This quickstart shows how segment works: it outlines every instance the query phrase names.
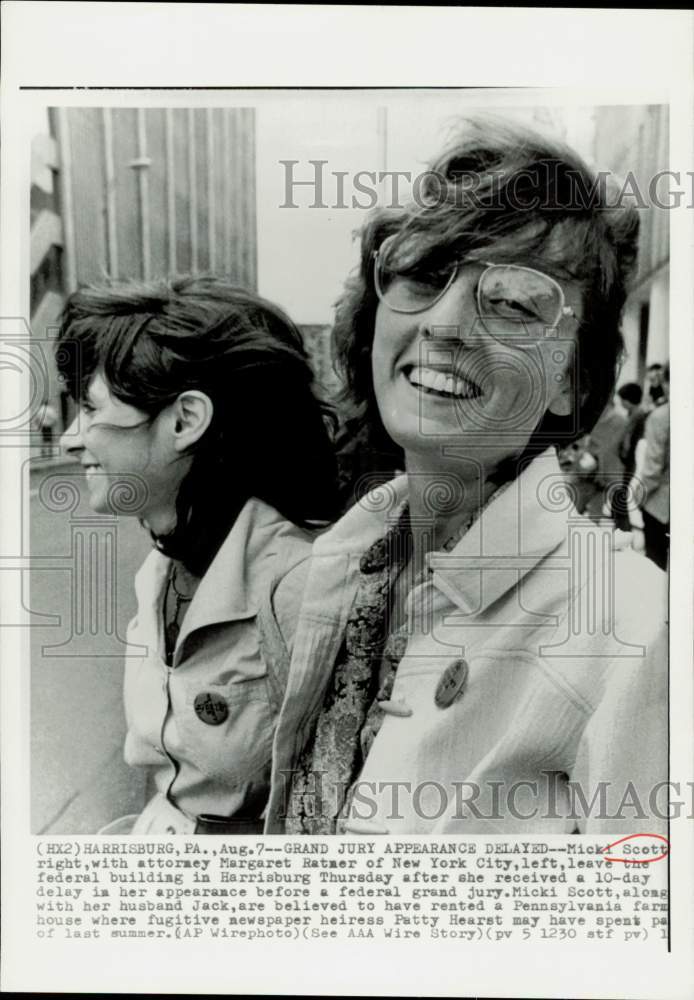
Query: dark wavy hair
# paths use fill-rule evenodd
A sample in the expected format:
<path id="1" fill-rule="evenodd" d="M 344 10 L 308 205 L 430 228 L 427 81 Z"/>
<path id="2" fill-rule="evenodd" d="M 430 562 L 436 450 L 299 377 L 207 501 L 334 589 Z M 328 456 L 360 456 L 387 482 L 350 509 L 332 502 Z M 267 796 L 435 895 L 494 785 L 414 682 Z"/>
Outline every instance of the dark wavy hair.
<path id="1" fill-rule="evenodd" d="M 361 232 L 361 263 L 338 301 L 333 336 L 336 366 L 344 381 L 342 402 L 350 419 L 363 421 L 370 430 L 369 448 L 394 467 L 403 467 L 403 454 L 388 437 L 378 412 L 372 382 L 371 355 L 378 302 L 373 279 L 373 255 L 385 238 L 395 233 L 396 242 L 407 249 L 407 273 L 416 276 L 482 251 L 497 262 L 515 262 L 542 270 L 556 278 L 581 282 L 584 289 L 584 315 L 579 329 L 576 371 L 578 413 L 566 418 L 547 413 L 536 428 L 524 455 L 546 448 L 550 442 L 564 445 L 591 429 L 612 395 L 623 347 L 619 323 L 629 278 L 635 266 L 639 220 L 635 208 L 619 205 L 616 182 L 606 174 L 596 175 L 570 148 L 520 125 L 492 119 L 468 119 L 453 142 L 422 176 L 416 204 L 374 212 Z M 502 243 L 513 236 L 513 250 Z"/>
<path id="2" fill-rule="evenodd" d="M 83 288 L 70 296 L 64 309 L 56 347 L 57 366 L 73 399 L 82 400 L 95 373 L 101 373 L 114 397 L 147 413 L 152 419 L 184 391 L 194 389 L 208 394 L 214 408 L 211 424 L 194 448 L 192 465 L 176 497 L 177 524 L 172 534 L 155 539 L 159 548 L 202 576 L 246 501 L 253 496 L 265 501 L 298 526 L 332 520 L 338 512 L 332 410 L 318 398 L 313 385 L 313 375 L 299 330 L 280 309 L 251 292 L 214 277 L 188 276 L 146 284 L 132 281 Z"/>

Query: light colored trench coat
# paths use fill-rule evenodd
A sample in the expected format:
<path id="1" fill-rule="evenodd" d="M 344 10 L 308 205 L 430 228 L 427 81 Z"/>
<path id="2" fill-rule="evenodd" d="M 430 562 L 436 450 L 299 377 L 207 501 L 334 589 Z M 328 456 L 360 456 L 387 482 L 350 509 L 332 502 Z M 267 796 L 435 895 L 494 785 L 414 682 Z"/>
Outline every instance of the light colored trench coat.
<path id="1" fill-rule="evenodd" d="M 337 830 L 348 834 L 521 834 L 663 832 L 667 770 L 667 705 L 666 576 L 646 558 L 618 545 L 610 523 L 597 525 L 577 513 L 570 502 L 553 449 L 536 458 L 487 508 L 451 552 L 429 554 L 430 578 L 412 589 L 407 603 L 408 645 L 397 671 L 391 698 L 403 711 L 386 714 L 360 775 L 349 818 Z M 316 542 L 295 639 L 287 693 L 275 733 L 271 796 L 265 832 L 282 832 L 293 765 L 313 729 L 341 643 L 358 582 L 360 555 L 387 530 L 391 516 L 408 493 L 404 475 L 361 501 Z M 464 682 L 452 701 L 443 707 L 436 701 L 446 670 L 454 685 Z"/>

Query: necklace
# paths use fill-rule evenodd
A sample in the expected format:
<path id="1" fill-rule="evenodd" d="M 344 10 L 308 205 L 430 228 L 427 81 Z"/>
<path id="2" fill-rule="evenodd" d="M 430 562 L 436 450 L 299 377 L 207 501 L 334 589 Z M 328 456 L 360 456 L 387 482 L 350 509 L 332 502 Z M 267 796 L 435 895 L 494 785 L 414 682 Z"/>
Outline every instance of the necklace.
<path id="1" fill-rule="evenodd" d="M 179 617 L 182 606 L 189 604 L 192 600 L 194 592 L 187 595 L 180 592 L 176 586 L 176 577 L 177 569 L 176 565 L 172 563 L 172 569 L 169 575 L 165 600 L 165 607 L 169 600 L 169 594 L 173 592 L 175 603 L 175 607 L 172 619 L 165 622 L 165 647 L 167 664 L 170 665 L 180 632 L 180 626 Z"/>

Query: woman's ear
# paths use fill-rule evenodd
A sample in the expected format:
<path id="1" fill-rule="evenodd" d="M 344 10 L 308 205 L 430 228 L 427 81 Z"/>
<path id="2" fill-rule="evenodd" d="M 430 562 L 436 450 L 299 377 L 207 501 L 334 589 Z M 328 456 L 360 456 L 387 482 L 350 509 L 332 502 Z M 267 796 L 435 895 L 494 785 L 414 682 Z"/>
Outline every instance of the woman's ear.
<path id="1" fill-rule="evenodd" d="M 211 423 L 214 411 L 214 406 L 210 398 L 204 393 L 197 390 L 187 390 L 179 395 L 172 407 L 172 416 L 174 423 L 174 448 L 180 452 L 185 452 L 199 441 Z"/>

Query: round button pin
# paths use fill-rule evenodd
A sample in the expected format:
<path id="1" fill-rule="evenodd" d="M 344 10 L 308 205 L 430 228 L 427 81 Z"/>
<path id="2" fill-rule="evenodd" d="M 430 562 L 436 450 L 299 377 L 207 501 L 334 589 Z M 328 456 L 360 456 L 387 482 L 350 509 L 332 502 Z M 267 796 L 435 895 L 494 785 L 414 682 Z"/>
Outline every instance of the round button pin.
<path id="1" fill-rule="evenodd" d="M 459 697 L 465 686 L 469 672 L 469 668 L 466 660 L 461 658 L 453 662 L 447 667 L 439 681 L 436 689 L 434 701 L 438 708 L 447 708 Z"/>
<path id="2" fill-rule="evenodd" d="M 194 702 L 194 709 L 199 719 L 204 723 L 208 725 L 218 725 L 224 722 L 228 716 L 228 707 L 226 702 L 220 697 L 208 692 L 202 692 L 195 697 Z"/>

